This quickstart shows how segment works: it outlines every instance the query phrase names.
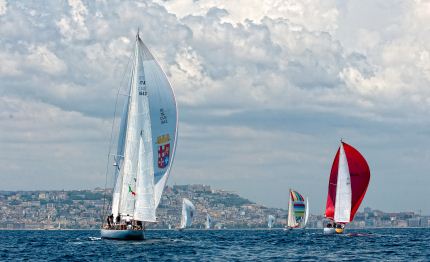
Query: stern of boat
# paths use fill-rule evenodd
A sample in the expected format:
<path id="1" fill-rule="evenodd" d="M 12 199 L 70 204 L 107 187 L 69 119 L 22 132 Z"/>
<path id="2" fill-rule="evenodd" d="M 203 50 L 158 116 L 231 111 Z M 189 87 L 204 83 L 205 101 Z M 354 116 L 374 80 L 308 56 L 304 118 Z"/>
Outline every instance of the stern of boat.
<path id="1" fill-rule="evenodd" d="M 325 233 L 323 234 L 335 234 L 336 233 L 335 228 L 329 228 L 325 227 L 323 232 Z"/>

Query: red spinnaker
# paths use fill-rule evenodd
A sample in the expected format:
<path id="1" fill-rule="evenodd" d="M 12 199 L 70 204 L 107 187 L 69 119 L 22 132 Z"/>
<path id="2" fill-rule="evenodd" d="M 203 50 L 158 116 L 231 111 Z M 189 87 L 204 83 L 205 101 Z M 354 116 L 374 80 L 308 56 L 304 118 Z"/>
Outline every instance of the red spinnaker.
<path id="1" fill-rule="evenodd" d="M 368 185 L 370 180 L 370 172 L 369 167 L 366 161 L 359 151 L 354 148 L 346 143 L 342 142 L 347 160 L 350 174 L 351 182 L 352 199 L 350 221 L 352 221 L 362 201 L 367 190 Z M 328 193 L 327 197 L 326 210 L 325 214 L 327 218 L 334 219 L 334 210 L 336 195 L 336 189 L 338 169 L 340 147 L 337 151 L 335 158 L 333 162 L 329 180 Z"/>

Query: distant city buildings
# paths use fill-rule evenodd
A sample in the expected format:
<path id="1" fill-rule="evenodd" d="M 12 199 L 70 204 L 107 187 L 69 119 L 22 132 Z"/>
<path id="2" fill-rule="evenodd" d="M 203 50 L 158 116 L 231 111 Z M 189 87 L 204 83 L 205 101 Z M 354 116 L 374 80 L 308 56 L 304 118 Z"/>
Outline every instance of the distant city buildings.
<path id="1" fill-rule="evenodd" d="M 0 229 L 96 229 L 100 227 L 103 216 L 102 211 L 109 201 L 105 197 L 111 197 L 113 191 L 97 188 L 93 190 L 67 191 L 0 191 Z M 186 197 L 192 201 L 198 211 L 193 222 L 193 228 L 204 228 L 207 213 L 209 213 L 216 228 L 258 228 L 267 227 L 267 219 L 269 214 L 276 217 L 274 227 L 285 227 L 287 211 L 283 209 L 269 208 L 254 203 L 241 197 L 234 193 L 222 190 L 212 190 L 208 185 L 177 185 L 166 188 L 157 212 L 159 223 L 148 224 L 148 228 L 161 228 L 176 227 L 179 223 L 181 210 L 182 198 Z M 429 227 L 429 217 L 420 215 L 413 212 L 387 213 L 366 207 L 363 212 L 357 213 L 353 222 L 348 225 L 349 228 L 390 227 Z M 325 221 L 323 217 L 311 215 L 308 225 L 309 228 L 322 228 Z"/>

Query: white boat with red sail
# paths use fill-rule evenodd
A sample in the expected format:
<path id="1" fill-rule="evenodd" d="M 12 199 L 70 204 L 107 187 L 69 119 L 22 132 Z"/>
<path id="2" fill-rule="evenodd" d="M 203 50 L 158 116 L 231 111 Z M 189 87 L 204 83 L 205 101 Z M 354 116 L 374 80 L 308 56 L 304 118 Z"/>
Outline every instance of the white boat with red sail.
<path id="1" fill-rule="evenodd" d="M 370 169 L 365 159 L 358 150 L 342 141 L 333 162 L 329 180 L 328 191 L 325 215 L 330 221 L 324 228 L 324 233 L 326 234 L 343 233 L 345 225 L 353 220 L 356 213 L 366 193 L 370 179 Z"/>
<path id="2" fill-rule="evenodd" d="M 114 173 L 116 182 L 114 187 L 110 213 L 100 232 L 103 238 L 116 239 L 144 239 L 145 223 L 156 223 L 156 212 L 171 169 L 176 146 L 178 117 L 177 112 L 177 106 L 173 90 L 166 76 L 157 61 L 142 41 L 138 31 L 136 38 L 133 60 L 133 65 L 130 73 L 128 93 L 125 97 L 124 107 L 120 124 L 117 146 L 117 152 L 113 155 L 115 169 Z"/>

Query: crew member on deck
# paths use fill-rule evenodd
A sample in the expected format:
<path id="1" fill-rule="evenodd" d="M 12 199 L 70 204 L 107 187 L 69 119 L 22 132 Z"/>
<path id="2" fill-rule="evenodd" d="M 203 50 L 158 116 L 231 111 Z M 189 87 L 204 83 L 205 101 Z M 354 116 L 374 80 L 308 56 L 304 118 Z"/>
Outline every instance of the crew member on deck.
<path id="1" fill-rule="evenodd" d="M 106 220 L 107 220 L 108 228 L 110 229 L 111 228 L 111 224 L 110 217 L 109 215 Z"/>

